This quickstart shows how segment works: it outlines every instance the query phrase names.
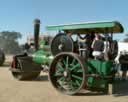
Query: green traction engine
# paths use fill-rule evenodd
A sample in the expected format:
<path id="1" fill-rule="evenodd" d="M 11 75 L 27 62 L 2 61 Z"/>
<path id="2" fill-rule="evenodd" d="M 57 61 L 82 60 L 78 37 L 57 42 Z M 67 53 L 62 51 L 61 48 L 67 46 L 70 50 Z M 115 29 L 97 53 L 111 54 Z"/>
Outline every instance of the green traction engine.
<path id="1" fill-rule="evenodd" d="M 47 26 L 46 29 L 49 30 L 58 30 L 59 32 L 54 38 L 52 41 L 51 46 L 51 54 L 55 56 L 50 65 L 49 72 L 49 78 L 51 83 L 55 89 L 62 93 L 72 95 L 77 93 L 81 90 L 83 89 L 93 91 L 108 93 L 109 88 L 109 84 L 112 84 L 114 87 L 114 81 L 117 68 L 116 69 L 114 60 L 118 53 L 118 46 L 117 41 L 113 40 L 113 34 L 117 33 L 121 33 L 123 32 L 123 28 L 121 24 L 116 21 L 112 21 L 114 22 L 97 22 L 87 23 L 71 24 Z M 104 49 L 103 56 L 99 58 L 94 57 L 92 56 L 93 50 L 91 47 L 94 37 L 96 33 L 100 34 L 103 38 L 102 39 L 104 43 Z"/>
<path id="2" fill-rule="evenodd" d="M 118 46 L 117 41 L 113 40 L 113 34 L 119 33 L 123 33 L 123 28 L 121 24 L 120 23 L 116 21 L 108 22 L 98 22 L 71 24 L 58 25 L 48 26 L 47 25 L 46 30 L 50 31 L 55 30 L 53 31 L 58 31 L 58 33 L 52 40 L 49 47 L 48 45 L 47 47 L 45 40 L 39 41 L 39 34 L 40 22 L 37 18 L 34 22 L 34 26 L 35 52 L 31 55 L 30 55 L 26 53 L 18 55 L 15 55 L 12 62 L 11 70 L 12 74 L 16 79 L 21 80 L 30 80 L 35 78 L 40 74 L 41 70 L 45 69 L 47 66 L 48 70 L 48 73 L 50 82 L 55 89 L 62 93 L 66 94 L 71 95 L 75 94 L 79 92 L 83 89 L 93 91 L 99 91 L 107 93 L 109 88 L 109 86 L 110 82 L 113 86 L 114 85 L 114 81 L 117 68 L 115 68 L 115 64 L 114 60 L 118 53 Z M 102 39 L 104 42 L 104 48 L 103 57 L 101 58 L 96 58 L 92 56 L 93 50 L 91 47 L 93 41 L 95 36 L 95 32 L 96 33 L 102 34 Z"/>

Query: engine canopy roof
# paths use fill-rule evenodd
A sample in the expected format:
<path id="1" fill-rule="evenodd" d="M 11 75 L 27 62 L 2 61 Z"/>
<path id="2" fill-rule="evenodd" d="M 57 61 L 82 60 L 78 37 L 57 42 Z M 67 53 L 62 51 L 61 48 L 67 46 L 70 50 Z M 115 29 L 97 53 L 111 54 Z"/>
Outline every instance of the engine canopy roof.
<path id="1" fill-rule="evenodd" d="M 82 34 L 95 32 L 98 33 L 123 33 L 124 30 L 122 25 L 117 21 L 108 21 L 110 22 L 105 21 L 103 22 L 92 22 L 76 23 L 72 24 L 56 25 L 46 26 L 46 30 L 50 30 L 63 31 L 67 33 L 75 33 L 73 34 L 78 33 Z"/>

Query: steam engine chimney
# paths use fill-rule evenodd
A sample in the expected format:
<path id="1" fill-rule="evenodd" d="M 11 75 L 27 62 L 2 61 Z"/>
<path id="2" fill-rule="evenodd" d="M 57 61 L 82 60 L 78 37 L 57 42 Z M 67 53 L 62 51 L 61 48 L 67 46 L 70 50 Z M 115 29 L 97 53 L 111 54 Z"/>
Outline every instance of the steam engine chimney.
<path id="1" fill-rule="evenodd" d="M 35 19 L 34 22 L 34 41 L 35 45 L 34 43 L 35 47 L 36 52 L 37 51 L 39 47 L 39 38 L 40 26 L 40 20 L 39 19 Z"/>

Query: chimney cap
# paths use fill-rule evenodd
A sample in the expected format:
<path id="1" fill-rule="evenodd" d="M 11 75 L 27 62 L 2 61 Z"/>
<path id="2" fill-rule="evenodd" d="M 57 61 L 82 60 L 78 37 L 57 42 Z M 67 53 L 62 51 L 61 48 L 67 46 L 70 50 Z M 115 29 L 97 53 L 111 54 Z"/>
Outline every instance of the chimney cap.
<path id="1" fill-rule="evenodd" d="M 36 18 L 35 20 L 34 18 L 34 24 L 40 24 L 40 19 Z"/>

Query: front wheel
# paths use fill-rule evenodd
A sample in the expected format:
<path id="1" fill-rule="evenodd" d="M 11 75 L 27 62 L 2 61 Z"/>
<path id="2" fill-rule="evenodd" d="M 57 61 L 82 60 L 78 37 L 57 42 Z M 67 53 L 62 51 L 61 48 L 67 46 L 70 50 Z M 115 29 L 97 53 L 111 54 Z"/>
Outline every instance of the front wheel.
<path id="1" fill-rule="evenodd" d="M 32 72 L 34 71 L 22 71 L 22 69 L 21 64 L 23 64 L 19 62 L 21 61 L 17 60 L 16 59 L 15 57 L 12 62 L 11 70 L 12 68 L 11 72 L 14 78 L 18 80 L 31 80 L 35 79 L 39 76 L 41 71 L 40 70 L 38 71 Z M 13 69 L 14 69 L 14 70 L 13 71 Z M 14 71 L 15 70 L 17 71 Z"/>

